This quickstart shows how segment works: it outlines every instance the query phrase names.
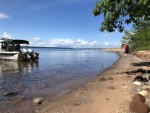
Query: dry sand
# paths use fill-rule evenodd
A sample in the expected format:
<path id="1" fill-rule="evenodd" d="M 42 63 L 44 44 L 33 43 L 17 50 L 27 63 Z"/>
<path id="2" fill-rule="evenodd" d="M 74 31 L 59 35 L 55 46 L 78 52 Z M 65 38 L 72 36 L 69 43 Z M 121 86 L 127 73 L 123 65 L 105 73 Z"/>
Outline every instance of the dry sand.
<path id="1" fill-rule="evenodd" d="M 59 99 L 59 100 L 50 102 L 46 100 L 42 103 L 43 108 L 41 107 L 35 112 L 40 113 L 131 113 L 129 109 L 129 105 L 131 101 L 133 96 L 136 92 L 132 82 L 135 77 L 134 74 L 130 76 L 123 72 L 135 70 L 145 68 L 145 66 L 133 66 L 132 63 L 137 63 L 145 61 L 146 60 L 142 59 L 130 54 L 127 58 L 125 56 L 122 49 L 104 49 L 111 52 L 117 52 L 120 54 L 120 58 L 116 63 L 96 78 L 97 79 L 87 83 L 83 86 Z M 103 76 L 106 80 L 100 80 Z M 113 80 L 108 80 L 109 78 L 112 79 L 113 77 Z"/>

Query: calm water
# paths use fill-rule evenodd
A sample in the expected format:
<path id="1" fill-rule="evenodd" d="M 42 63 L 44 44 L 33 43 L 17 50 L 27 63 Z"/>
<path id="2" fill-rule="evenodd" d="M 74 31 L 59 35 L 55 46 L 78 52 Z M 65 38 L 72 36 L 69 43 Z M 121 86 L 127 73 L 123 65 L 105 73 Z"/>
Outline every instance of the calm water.
<path id="1" fill-rule="evenodd" d="M 114 53 L 97 50 L 85 49 L 61 49 L 39 48 L 35 48 L 32 50 L 36 51 L 40 53 L 40 57 L 39 62 L 16 62 L 0 61 L 0 91 L 1 95 L 0 96 L 0 100 L 5 100 L 4 96 L 2 95 L 6 92 L 11 92 L 9 91 L 17 92 L 17 95 L 22 95 L 26 98 L 31 98 L 34 96 L 42 95 L 48 93 L 52 95 L 61 95 L 66 93 L 72 89 L 73 88 L 80 86 L 94 78 L 104 70 L 117 61 L 119 57 L 118 54 Z"/>

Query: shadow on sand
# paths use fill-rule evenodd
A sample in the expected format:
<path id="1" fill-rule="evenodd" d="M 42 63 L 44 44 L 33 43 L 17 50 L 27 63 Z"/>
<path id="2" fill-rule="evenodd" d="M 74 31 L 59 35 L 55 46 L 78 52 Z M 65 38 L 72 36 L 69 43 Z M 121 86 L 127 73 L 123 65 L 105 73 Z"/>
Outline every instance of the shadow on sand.
<path id="1" fill-rule="evenodd" d="M 150 62 L 141 62 L 137 63 L 132 63 L 133 66 L 145 66 L 150 67 Z"/>
<path id="2" fill-rule="evenodd" d="M 144 69 L 138 69 L 136 70 L 128 71 L 124 72 L 129 75 L 135 75 L 137 73 L 143 73 L 144 74 L 145 73 L 149 73 L 150 75 L 150 70 Z M 130 65 L 137 66 L 143 66 L 150 67 L 150 62 L 139 62 L 137 63 L 133 63 Z"/>

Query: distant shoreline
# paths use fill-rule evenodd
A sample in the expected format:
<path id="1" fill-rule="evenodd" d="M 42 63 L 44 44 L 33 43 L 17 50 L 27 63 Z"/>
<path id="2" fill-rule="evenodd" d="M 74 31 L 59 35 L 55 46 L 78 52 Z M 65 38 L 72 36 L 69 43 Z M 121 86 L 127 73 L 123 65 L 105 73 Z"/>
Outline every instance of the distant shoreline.
<path id="1" fill-rule="evenodd" d="M 97 50 L 101 49 L 102 50 L 106 50 L 107 51 L 108 50 L 113 51 L 114 50 L 118 50 L 122 48 L 79 48 L 65 47 L 51 47 L 37 46 L 20 46 L 23 48 L 24 47 L 37 48 L 44 48 L 57 49 L 92 49 Z"/>
<path id="2" fill-rule="evenodd" d="M 24 47 L 37 48 L 45 48 L 58 49 L 73 49 L 75 48 L 63 47 L 46 47 L 34 46 L 20 46 L 23 48 Z"/>

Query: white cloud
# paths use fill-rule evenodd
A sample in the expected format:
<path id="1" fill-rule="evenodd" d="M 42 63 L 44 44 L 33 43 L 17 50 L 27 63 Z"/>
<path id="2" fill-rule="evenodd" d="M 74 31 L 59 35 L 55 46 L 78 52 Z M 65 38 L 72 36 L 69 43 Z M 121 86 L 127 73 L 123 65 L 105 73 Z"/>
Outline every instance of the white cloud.
<path id="1" fill-rule="evenodd" d="M 32 46 L 51 47 L 63 47 L 78 48 L 109 48 L 120 47 L 120 44 L 115 43 L 105 42 L 105 43 L 101 45 L 97 42 L 99 41 L 93 40 L 95 41 L 86 41 L 82 39 L 73 40 L 69 39 L 58 39 L 60 38 L 50 40 L 48 41 L 42 41 L 40 37 L 32 37 L 34 38 L 29 38 L 28 40 L 30 44 L 28 45 Z M 12 38 L 12 35 L 9 34 L 5 32 L 4 33 L 3 37 L 6 38 Z"/>
<path id="2" fill-rule="evenodd" d="M 104 45 L 106 46 L 110 45 L 109 42 L 105 42 Z"/>
<path id="3" fill-rule="evenodd" d="M 7 38 L 11 39 L 12 37 L 12 35 L 11 35 L 6 32 L 4 32 L 3 38 Z"/>
<path id="4" fill-rule="evenodd" d="M 48 43 L 48 46 L 53 47 L 69 47 L 73 46 L 73 42 L 74 43 L 72 40 L 68 39 L 52 39 L 54 40 L 50 40 Z"/>
<path id="5" fill-rule="evenodd" d="M 88 42 L 81 39 L 78 39 L 74 41 L 70 39 L 52 39 L 54 40 L 50 40 L 48 44 L 48 46 L 53 47 L 68 47 L 79 48 L 86 47 L 84 48 L 94 47 L 98 47 L 99 45 L 97 41 Z"/>
<path id="6" fill-rule="evenodd" d="M 4 19 L 9 18 L 9 16 L 1 12 L 0 13 L 0 19 Z"/>
<path id="7" fill-rule="evenodd" d="M 44 46 L 46 45 L 42 42 L 40 37 L 32 37 L 34 38 L 29 38 L 29 41 L 30 45 L 35 46 Z"/>

